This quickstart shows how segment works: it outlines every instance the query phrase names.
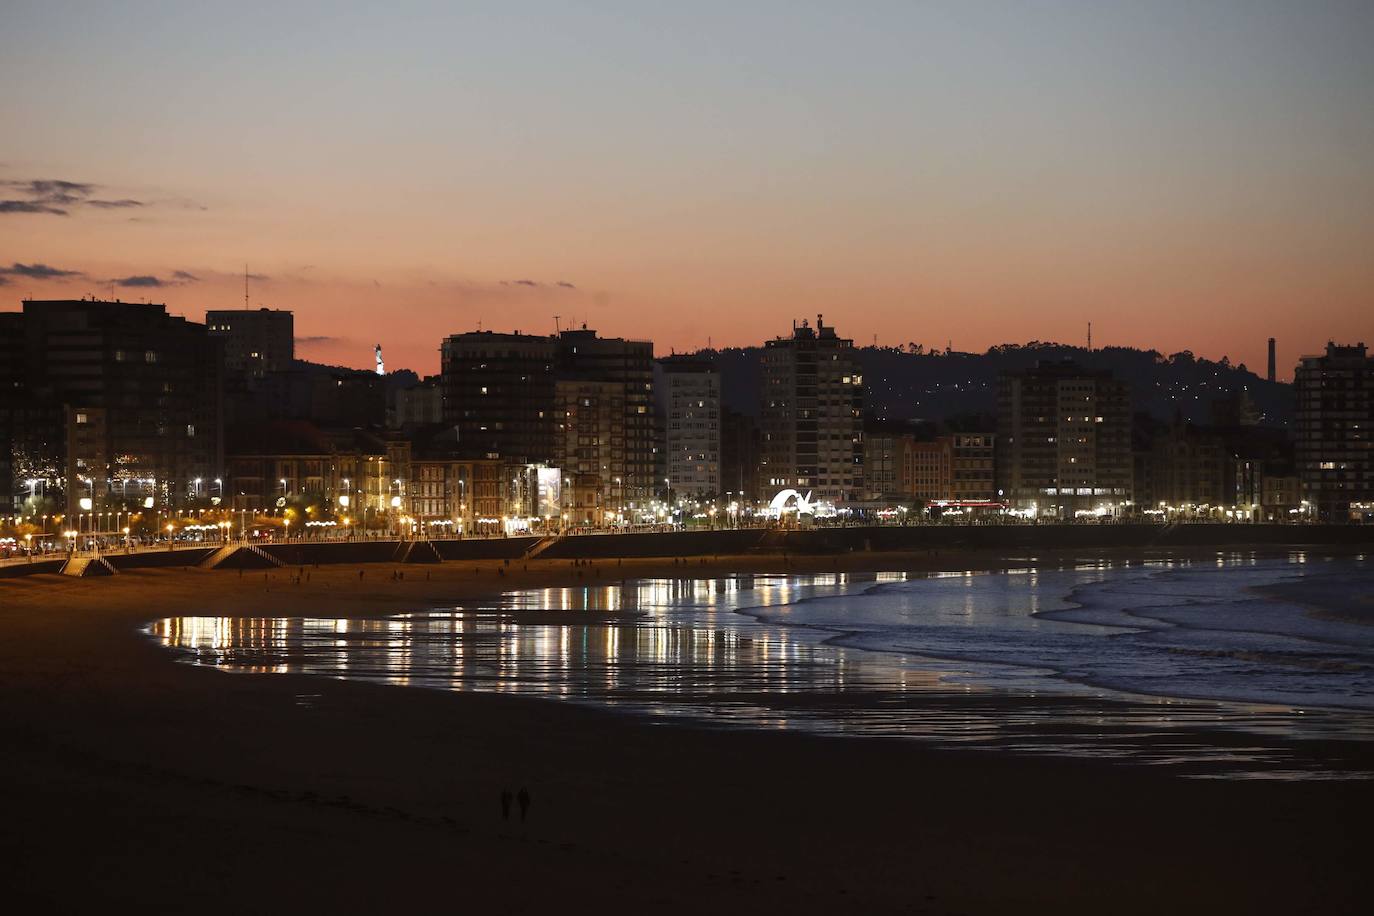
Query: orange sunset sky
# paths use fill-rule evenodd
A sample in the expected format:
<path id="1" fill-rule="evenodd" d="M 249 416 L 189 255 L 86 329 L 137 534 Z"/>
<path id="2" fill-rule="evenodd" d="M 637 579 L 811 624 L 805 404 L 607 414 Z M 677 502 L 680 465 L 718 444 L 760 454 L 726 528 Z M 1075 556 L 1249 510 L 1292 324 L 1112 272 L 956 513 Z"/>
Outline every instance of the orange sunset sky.
<path id="1" fill-rule="evenodd" d="M 294 310 L 301 357 L 365 368 L 380 341 L 390 367 L 436 372 L 441 337 L 472 328 L 541 332 L 582 320 L 607 335 L 653 338 L 659 352 L 758 342 L 818 313 L 860 343 L 942 345 L 969 350 L 1036 339 L 1081 342 L 1091 319 L 1096 342 L 1229 357 L 1262 372 L 1267 337 L 1279 338 L 1280 375 L 1327 340 L 1374 340 L 1374 4 L 1254 2 L 1207 3 L 507 4 L 242 4 L 103 4 L 80 12 L 55 3 L 7 3 L 0 57 L 0 309 L 19 309 L 21 299 L 106 295 L 154 301 L 200 321 L 205 309 L 242 306 L 244 263 L 252 273 L 250 303 Z"/>

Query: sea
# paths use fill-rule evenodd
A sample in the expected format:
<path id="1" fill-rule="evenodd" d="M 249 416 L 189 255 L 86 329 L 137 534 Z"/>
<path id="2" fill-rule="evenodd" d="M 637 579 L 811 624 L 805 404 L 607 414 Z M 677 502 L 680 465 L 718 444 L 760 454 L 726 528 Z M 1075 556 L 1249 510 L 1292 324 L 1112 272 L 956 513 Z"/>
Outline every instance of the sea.
<path id="1" fill-rule="evenodd" d="M 190 663 L 236 672 L 305 674 L 414 688 L 514 694 L 613 709 L 660 725 L 721 729 L 794 729 L 831 737 L 919 741 L 940 749 L 1091 758 L 1194 778 L 1306 780 L 1374 778 L 1374 557 L 1293 550 L 1281 555 L 1219 551 L 1215 556 L 1122 561 L 1013 558 L 998 570 L 642 579 L 575 587 L 518 590 L 489 601 L 406 609 L 381 617 L 295 616 L 283 605 L 252 616 L 171 616 L 149 626 L 149 634 Z"/>

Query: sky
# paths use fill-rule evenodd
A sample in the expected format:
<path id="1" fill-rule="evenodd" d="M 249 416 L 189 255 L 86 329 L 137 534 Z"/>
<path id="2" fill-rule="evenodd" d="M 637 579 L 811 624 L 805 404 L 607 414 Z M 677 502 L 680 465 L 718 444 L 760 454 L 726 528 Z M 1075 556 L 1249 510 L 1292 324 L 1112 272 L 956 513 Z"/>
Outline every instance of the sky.
<path id="1" fill-rule="evenodd" d="M 1263 372 L 1267 337 L 1279 338 L 1280 374 L 1330 339 L 1374 341 L 1374 3 L 1237 0 L 1122 2 L 794 2 L 209 3 L 5 2 L 0 25 L 0 310 L 19 309 L 21 299 L 96 295 L 153 301 L 200 321 L 205 309 L 242 307 L 247 265 L 250 303 L 295 311 L 299 357 L 366 368 L 380 342 L 390 367 L 436 372 L 441 337 L 475 328 L 545 333 L 583 321 L 604 335 L 653 339 L 657 352 L 757 343 L 818 314 L 856 342 L 979 350 L 1001 342 L 1082 341 L 1091 320 L 1094 342 L 1228 357 Z"/>

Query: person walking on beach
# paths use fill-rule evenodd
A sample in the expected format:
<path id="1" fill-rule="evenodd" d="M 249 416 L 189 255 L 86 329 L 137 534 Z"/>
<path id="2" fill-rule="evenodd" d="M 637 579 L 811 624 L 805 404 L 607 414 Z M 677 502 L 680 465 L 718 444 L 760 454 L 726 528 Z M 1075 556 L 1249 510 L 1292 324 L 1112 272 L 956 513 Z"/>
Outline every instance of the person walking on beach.
<path id="1" fill-rule="evenodd" d="M 500 797 L 503 820 L 509 820 L 510 812 L 513 799 L 513 794 L 509 788 L 503 788 Z"/>
<path id="2" fill-rule="evenodd" d="M 527 814 L 530 804 L 531 799 L 527 788 L 522 787 L 519 791 L 517 798 L 520 806 L 520 819 L 522 823 L 526 820 Z"/>

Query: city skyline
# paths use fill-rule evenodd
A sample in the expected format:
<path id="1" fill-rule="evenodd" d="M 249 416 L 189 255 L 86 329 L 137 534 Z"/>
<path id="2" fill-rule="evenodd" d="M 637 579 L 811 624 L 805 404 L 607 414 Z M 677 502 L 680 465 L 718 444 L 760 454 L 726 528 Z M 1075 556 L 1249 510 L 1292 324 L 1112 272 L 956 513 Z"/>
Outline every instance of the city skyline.
<path id="1" fill-rule="evenodd" d="M 1374 229 L 1374 64 L 1366 53 L 1374 12 L 1359 4 L 1326 3 L 1322 16 L 1278 4 L 1156 5 L 1134 9 L 1064 3 L 1028 10 L 992 5 L 873 6 L 862 19 L 818 7 L 716 8 L 714 16 L 601 5 L 477 15 L 412 4 L 396 9 L 248 7 L 229 24 L 200 9 L 143 5 L 138 16 L 95 7 L 79 31 L 43 5 L 17 5 L 0 40 L 0 73 L 23 90 L 0 101 L 9 141 L 0 158 L 0 311 L 18 310 L 20 298 L 145 297 L 191 319 L 242 305 L 246 262 L 250 305 L 293 310 L 303 358 L 367 369 L 379 341 L 391 366 L 437 372 L 440 339 L 475 327 L 543 334 L 584 322 L 606 335 L 654 339 L 659 353 L 751 344 L 783 334 L 793 317 L 823 313 L 862 344 L 919 344 L 975 351 L 1009 341 L 1083 342 L 1091 320 L 1094 343 L 1227 356 L 1262 373 L 1268 336 L 1279 339 L 1279 378 L 1330 341 L 1367 340 L 1374 270 L 1364 252 Z"/>

